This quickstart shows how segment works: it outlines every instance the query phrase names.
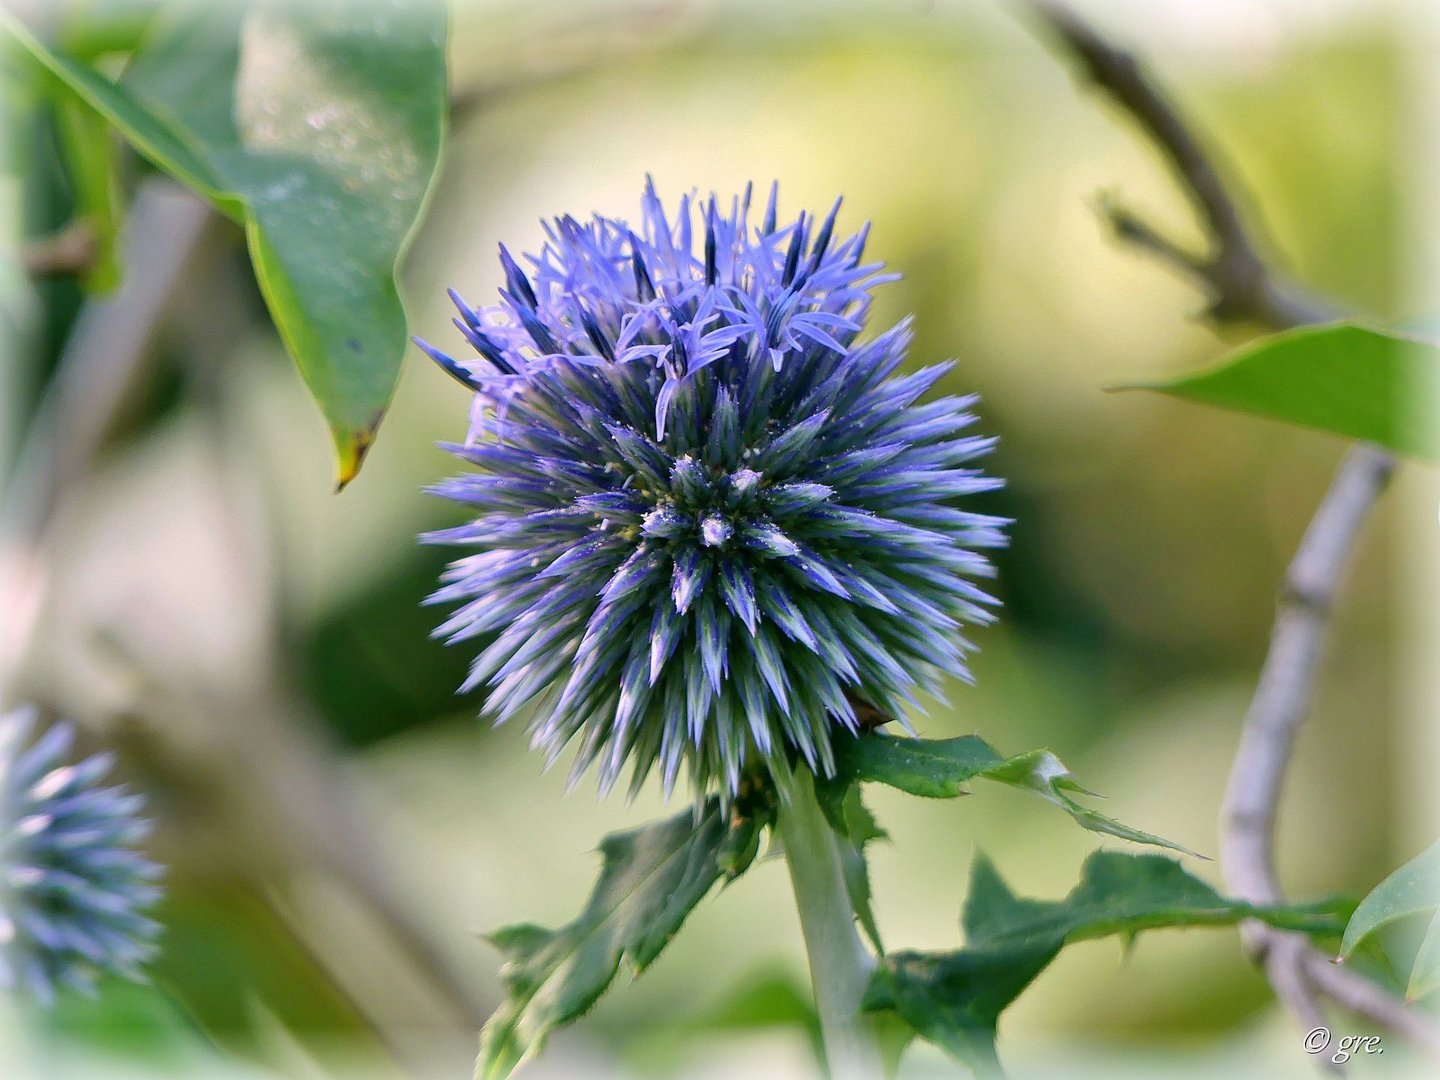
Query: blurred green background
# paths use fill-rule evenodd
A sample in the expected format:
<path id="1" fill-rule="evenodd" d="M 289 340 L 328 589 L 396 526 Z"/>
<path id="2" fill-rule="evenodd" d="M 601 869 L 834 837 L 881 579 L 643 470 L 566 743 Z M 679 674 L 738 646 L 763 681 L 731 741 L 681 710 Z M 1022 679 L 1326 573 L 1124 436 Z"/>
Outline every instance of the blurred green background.
<path id="1" fill-rule="evenodd" d="M 533 251 L 542 215 L 634 214 L 646 172 L 662 192 L 731 192 L 778 177 L 783 209 L 822 208 L 844 193 L 843 225 L 873 219 L 872 252 L 906 275 L 880 292 L 876 325 L 915 314 L 915 364 L 959 358 L 945 390 L 981 392 L 982 430 L 1001 436 L 991 467 L 1008 485 L 983 506 L 1017 521 L 1000 565 L 1001 623 L 978 634 L 977 683 L 914 721 L 930 737 L 976 731 L 1005 753 L 1048 745 L 1124 820 L 1214 855 L 1219 798 L 1272 617 L 1275 583 L 1344 446 L 1331 438 L 1147 395 L 1103 393 L 1105 385 L 1189 370 L 1231 345 L 1201 321 L 1198 293 L 1105 235 L 1092 208 L 1099 192 L 1114 193 L 1179 235 L 1200 238 L 1158 158 L 1107 105 L 1082 92 L 1014 10 L 999 3 L 459 3 L 450 40 L 455 107 L 443 168 L 404 274 L 414 332 L 452 348 L 446 286 L 482 303 L 499 283 L 496 243 Z M 224 231 L 153 351 L 143 382 L 85 479 L 64 491 L 45 555 L 47 584 L 6 699 L 35 698 L 123 748 L 132 783 L 153 793 L 159 854 L 174 866 L 156 990 L 116 986 L 101 1000 L 8 1019 L 39 1075 L 236 1073 L 391 1075 L 390 1052 L 411 1071 L 467 1075 L 475 1019 L 497 1000 L 496 959 L 477 932 L 512 921 L 567 922 L 588 892 L 601 835 L 662 813 L 659 794 L 597 803 L 588 783 L 566 792 L 564 765 L 545 774 L 518 727 L 490 731 L 475 719 L 480 700 L 454 697 L 467 657 L 427 639 L 438 613 L 420 607 L 446 557 L 414 539 L 456 515 L 420 489 L 457 468 L 433 443 L 463 436 L 468 399 L 415 351 L 365 470 L 343 496 L 332 495 L 330 448 L 320 419 L 267 321 L 237 237 Z M 1409 8 L 1396 3 L 1088 4 L 1103 27 L 1139 48 L 1218 147 L 1288 271 L 1343 303 L 1388 319 L 1415 313 L 1403 210 L 1416 165 L 1407 153 Z M 1407 721 L 1398 700 L 1401 575 L 1392 544 L 1408 505 L 1434 506 L 1433 477 L 1406 477 L 1363 538 L 1282 811 L 1281 878 L 1294 897 L 1365 891 L 1427 841 L 1406 789 Z M 533 1076 L 811 1076 L 798 928 L 783 869 L 772 861 L 704 904 L 657 965 L 555 1041 Z M 1001 1054 L 1023 1075 L 1115 1075 L 1126 1069 L 1306 1070 L 1294 1032 L 1229 931 L 1148 936 L 1126 958 L 1104 941 L 1070 949 L 1002 1021 Z M 982 849 L 1024 893 L 1060 896 L 1096 840 L 1037 802 L 984 785 L 959 803 L 927 803 L 877 789 L 871 803 L 894 842 L 876 847 L 871 869 L 886 941 L 920 948 L 954 944 L 967 864 Z M 86 297 L 70 279 L 29 282 L 10 273 L 3 294 L 19 346 L 6 372 L 7 452 L 18 448 Z M 71 183 L 55 155 L 55 117 L 43 106 L 12 112 L 14 163 L 6 191 L 24 237 L 44 236 L 69 220 Z M 914 1075 L 949 1074 L 939 1055 L 917 1047 L 906 1061 Z M 96 27 L 128 7 L 87 4 Z"/>

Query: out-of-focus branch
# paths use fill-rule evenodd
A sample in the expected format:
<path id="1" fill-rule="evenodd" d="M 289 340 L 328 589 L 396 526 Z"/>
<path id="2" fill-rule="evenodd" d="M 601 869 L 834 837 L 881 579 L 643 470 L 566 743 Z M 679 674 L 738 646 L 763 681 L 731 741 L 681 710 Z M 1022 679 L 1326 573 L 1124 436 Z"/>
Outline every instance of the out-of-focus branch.
<path id="1" fill-rule="evenodd" d="M 0 601 L 8 615 L 0 635 L 0 682 L 4 682 L 21 660 L 46 575 L 44 536 L 58 498 L 83 476 L 145 379 L 158 329 L 197 270 L 217 219 L 205 201 L 166 178 L 151 178 L 139 185 L 124 233 L 129 273 L 113 296 L 87 302 L 62 352 L 58 369 L 21 450 L 0 523 Z"/>
<path id="2" fill-rule="evenodd" d="M 1269 647 L 1244 723 L 1221 810 L 1220 863 L 1230 892 L 1255 903 L 1277 903 L 1283 899 L 1274 866 L 1275 822 L 1295 739 L 1309 711 L 1333 605 L 1349 557 L 1368 514 L 1384 490 L 1394 466 L 1392 457 L 1372 445 L 1359 445 L 1345 457 L 1285 573 Z M 1303 937 L 1249 922 L 1241 928 L 1247 951 L 1264 969 L 1275 990 L 1308 1031 L 1319 1027 L 1316 995 L 1324 996 L 1409 1039 L 1440 1060 L 1440 1032 L 1429 1018 L 1407 1007 L 1365 978 L 1335 966 Z"/>
<path id="3" fill-rule="evenodd" d="M 1253 902 L 1274 903 L 1280 899 L 1271 841 L 1284 774 L 1297 733 L 1310 706 L 1321 658 L 1326 627 L 1343 571 L 1367 515 L 1384 488 L 1394 464 L 1388 455 L 1363 444 L 1345 461 L 1313 517 L 1285 574 L 1268 652 L 1243 728 L 1226 796 L 1221 829 L 1221 859 L 1228 881 Z"/>
<path id="4" fill-rule="evenodd" d="M 1310 707 L 1332 606 L 1350 553 L 1367 515 L 1384 490 L 1395 462 L 1379 448 L 1360 444 L 1343 460 L 1286 573 L 1270 644 L 1238 746 L 1221 816 L 1221 865 L 1229 891 L 1255 903 L 1277 903 L 1283 898 L 1274 871 L 1274 822 L 1295 740 Z M 1054 0 L 1022 1 L 1079 62 L 1084 78 L 1129 114 L 1162 152 L 1207 229 L 1212 247 L 1206 255 L 1192 253 L 1112 200 L 1101 205 L 1118 237 L 1155 255 L 1209 290 L 1212 301 L 1208 314 L 1218 321 L 1254 320 L 1279 329 L 1335 319 L 1334 307 L 1275 277 L 1263 259 L 1214 160 L 1134 56 L 1110 43 L 1071 10 Z M 1367 979 L 1336 966 L 1302 937 L 1253 923 L 1244 927 L 1247 950 L 1264 969 L 1279 998 L 1308 1030 L 1322 1025 L 1318 999 L 1324 997 L 1400 1034 L 1440 1061 L 1440 1032 L 1429 1017 L 1408 1007 Z"/>
<path id="5" fill-rule="evenodd" d="M 1021 0 L 1080 64 L 1082 77 L 1128 113 L 1161 152 L 1197 212 L 1213 243 L 1210 252 L 1201 255 L 1186 250 L 1114 200 L 1107 200 L 1101 207 L 1118 236 L 1157 255 L 1211 292 L 1210 316 L 1221 321 L 1256 321 L 1280 328 L 1330 320 L 1338 316 L 1332 306 L 1274 277 L 1246 227 L 1238 204 L 1222 179 L 1213 154 L 1203 147 L 1191 128 L 1153 82 L 1134 55 L 1113 45 L 1070 9 L 1054 0 Z"/>
<path id="6" fill-rule="evenodd" d="M 88 270 L 94 262 L 98 251 L 98 243 L 94 229 L 87 220 L 79 219 L 46 237 L 25 243 L 21 251 L 21 264 L 25 273 L 34 278 L 77 276 Z"/>
<path id="7" fill-rule="evenodd" d="M 205 201 L 167 178 L 150 178 L 139 185 L 125 228 L 128 272 L 120 288 L 109 297 L 88 302 L 77 319 L 59 361 L 58 373 L 42 403 L 16 471 L 24 488 L 12 502 L 11 528 L 33 539 L 43 531 L 58 494 L 82 476 L 144 378 L 159 328 L 198 271 L 197 261 L 204 257 L 210 232 L 218 220 Z"/>
<path id="8" fill-rule="evenodd" d="M 1440 1061 L 1440 1032 L 1430 1014 L 1417 1008 L 1400 1006 L 1397 999 L 1370 980 L 1335 963 L 1300 938 L 1299 963 L 1305 976 L 1314 988 L 1343 1008 L 1397 1034 L 1425 1052 L 1432 1061 Z"/>

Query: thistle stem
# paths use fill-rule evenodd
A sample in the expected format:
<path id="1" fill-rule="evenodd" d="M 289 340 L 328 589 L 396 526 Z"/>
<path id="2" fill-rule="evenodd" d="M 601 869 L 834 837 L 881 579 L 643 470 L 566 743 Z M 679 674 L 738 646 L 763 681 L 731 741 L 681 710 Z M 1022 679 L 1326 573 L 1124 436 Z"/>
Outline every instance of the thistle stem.
<path id="1" fill-rule="evenodd" d="M 883 1075 L 879 1053 L 867 1022 L 860 1015 L 859 1006 L 875 963 L 860 939 L 842 870 L 836 838 L 817 803 L 811 774 L 801 765 L 788 775 L 775 777 L 780 796 L 777 826 L 784 848 L 806 948 L 817 1011 L 831 1080 L 875 1080 Z"/>

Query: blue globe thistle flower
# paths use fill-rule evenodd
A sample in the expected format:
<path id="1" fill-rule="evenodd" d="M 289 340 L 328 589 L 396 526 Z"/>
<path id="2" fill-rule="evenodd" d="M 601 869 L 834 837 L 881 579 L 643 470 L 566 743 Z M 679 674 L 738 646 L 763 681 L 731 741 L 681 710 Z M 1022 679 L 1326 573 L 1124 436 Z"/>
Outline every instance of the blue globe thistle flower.
<path id="1" fill-rule="evenodd" d="M 432 490 L 474 509 L 474 521 L 426 538 L 475 550 L 452 564 L 431 601 L 462 604 L 436 634 L 454 642 L 482 640 L 465 688 L 488 687 L 486 711 L 502 723 L 530 705 L 532 742 L 553 758 L 577 738 L 576 776 L 594 763 L 607 790 L 629 762 L 636 788 L 657 765 L 668 793 L 684 763 L 699 790 L 733 794 L 754 761 L 797 752 L 813 771 L 830 772 L 834 733 L 904 714 L 919 689 L 938 695 L 941 673 L 969 679 L 962 624 L 988 622 L 993 601 L 973 580 L 993 574 L 983 550 L 1003 545 L 1002 520 L 966 510 L 958 502 L 1000 484 L 974 466 L 994 441 L 969 434 L 974 396 L 921 401 L 950 365 L 899 374 L 911 336 L 908 321 L 862 341 L 873 286 L 892 279 L 863 257 L 868 229 L 837 240 L 836 212 L 778 225 L 774 187 L 759 222 L 752 224 L 750 191 L 723 210 L 716 200 L 682 198 L 673 221 L 647 184 L 639 233 L 608 217 L 555 219 L 528 273 L 501 247 L 506 282 L 496 306 L 474 310 L 452 291 L 459 329 L 479 356 L 460 361 L 420 341 L 426 352 L 475 392 L 469 440 L 447 448 L 481 470 L 442 483 Z"/>
<path id="2" fill-rule="evenodd" d="M 141 965 L 153 955 L 160 926 L 141 912 L 158 899 L 160 868 L 141 855 L 135 846 L 148 835 L 148 822 L 136 816 L 144 800 L 122 788 L 97 786 L 112 764 L 112 755 L 98 754 L 73 765 L 63 763 L 74 737 L 69 724 L 55 724 L 27 749 L 24 744 L 34 723 L 32 711 L 20 710 L 0 717 L 0 989 L 24 993 L 48 1007 L 60 986 L 93 993 L 100 973 L 114 973 L 141 981 Z"/>

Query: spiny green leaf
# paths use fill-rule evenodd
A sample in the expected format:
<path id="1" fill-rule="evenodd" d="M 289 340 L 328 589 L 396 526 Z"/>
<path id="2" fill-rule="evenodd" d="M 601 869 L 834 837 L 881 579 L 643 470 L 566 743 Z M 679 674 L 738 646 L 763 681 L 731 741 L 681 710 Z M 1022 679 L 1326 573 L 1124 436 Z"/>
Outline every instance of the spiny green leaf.
<path id="1" fill-rule="evenodd" d="M 275 324 L 332 429 L 341 486 L 355 475 L 393 392 L 407 340 L 405 316 L 395 282 L 396 265 L 417 219 L 438 157 L 447 95 L 444 60 L 445 6 L 438 0 L 335 0 L 319 5 L 257 0 L 249 4 L 174 3 L 156 16 L 118 83 L 75 57 L 48 47 L 0 10 L 0 27 L 160 168 L 207 197 L 221 212 L 243 224 L 257 277 Z"/>
<path id="2" fill-rule="evenodd" d="M 946 798 L 967 794 L 966 784 L 973 779 L 984 779 L 1034 792 L 1062 809 L 1087 830 L 1192 854 L 1182 846 L 1130 827 L 1079 803 L 1069 793 L 1089 794 L 1054 754 L 1040 749 L 1005 759 L 976 735 L 941 740 L 927 740 L 873 732 L 857 737 L 841 737 L 834 745 L 836 765 L 833 777 L 817 780 L 817 795 L 828 819 L 837 830 L 844 832 L 843 800 L 851 785 L 862 782 L 878 782 L 918 796 Z"/>
<path id="3" fill-rule="evenodd" d="M 1435 433 L 1427 415 L 1413 406 L 1418 391 L 1440 372 L 1440 347 L 1419 338 L 1344 322 L 1277 333 L 1247 346 L 1212 367 L 1169 381 L 1127 385 L 1116 389 L 1148 389 L 1191 400 L 1320 429 L 1343 436 L 1373 442 L 1402 454 L 1434 458 L 1437 452 Z"/>
<path id="4" fill-rule="evenodd" d="M 601 845 L 601 875 L 583 912 L 575 921 L 555 931 L 527 923 L 498 930 L 489 939 L 506 957 L 502 973 L 508 996 L 483 1029 L 476 1075 L 487 1080 L 506 1076 L 526 1057 L 540 1050 L 550 1031 L 583 1015 L 611 983 L 623 961 L 638 975 L 658 956 L 692 910 L 717 882 L 730 880 L 748 867 L 768 819 L 731 809 L 728 819 L 717 799 L 711 798 L 698 816 L 692 810 L 633 831 L 607 836 Z"/>
<path id="5" fill-rule="evenodd" d="M 1052 960 L 1066 944 L 1113 934 L 1128 935 L 1163 927 L 1228 925 L 1252 917 L 1278 927 L 1310 933 L 1337 933 L 1343 924 L 1344 905 L 1334 901 L 1309 906 L 1261 907 L 1223 897 L 1168 856 L 1099 851 L 1086 859 L 1079 884 L 1060 902 L 1017 898 L 983 854 L 975 859 L 962 920 L 966 941 L 964 948 L 949 952 L 896 952 L 885 956 L 866 993 L 865 1010 L 897 1012 L 919 1035 L 948 1051 L 983 1076 L 999 1072 L 994 1042 L 999 1015 Z"/>
<path id="6" fill-rule="evenodd" d="M 983 740 L 974 735 L 942 740 L 890 736 L 881 732 L 873 732 L 854 739 L 843 737 L 836 742 L 835 784 L 862 781 L 880 782 L 918 796 L 950 799 L 967 793 L 965 783 L 1005 760 Z"/>
<path id="7" fill-rule="evenodd" d="M 1341 960 L 1348 958 L 1359 943 L 1382 928 L 1400 919 L 1433 911 L 1440 907 L 1440 841 L 1388 876 L 1361 901 L 1344 933 L 1339 953 Z"/>
<path id="8" fill-rule="evenodd" d="M 1093 794 L 1078 784 L 1068 770 L 1052 752 L 1037 749 L 1011 758 L 983 773 L 983 778 L 1031 791 L 1064 810 L 1085 829 L 1138 843 L 1162 847 L 1203 858 L 1182 845 L 1133 828 L 1076 801 L 1069 793 Z"/>
<path id="9" fill-rule="evenodd" d="M 970 945 L 1003 946 L 1050 937 L 1065 943 L 1161 927 L 1231 924 L 1242 918 L 1254 917 L 1279 928 L 1315 934 L 1337 934 L 1351 905 L 1336 897 L 1305 905 L 1275 906 L 1253 905 L 1219 895 L 1212 886 L 1189 873 L 1178 860 L 1164 854 L 1103 851 L 1092 852 L 1082 867 L 1080 883 L 1060 902 L 1016 898 L 987 858 L 978 856 L 972 871 L 972 889 L 961 920 Z"/>
<path id="10" fill-rule="evenodd" d="M 844 796 L 841 810 L 843 827 L 838 830 L 841 867 L 849 897 L 858 921 L 878 953 L 884 952 L 874 911 L 865 848 L 870 841 L 889 837 L 863 802 L 859 786 L 851 786 Z"/>

